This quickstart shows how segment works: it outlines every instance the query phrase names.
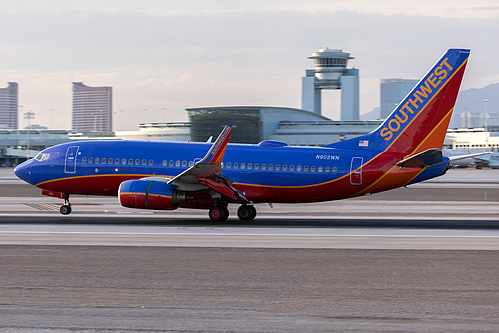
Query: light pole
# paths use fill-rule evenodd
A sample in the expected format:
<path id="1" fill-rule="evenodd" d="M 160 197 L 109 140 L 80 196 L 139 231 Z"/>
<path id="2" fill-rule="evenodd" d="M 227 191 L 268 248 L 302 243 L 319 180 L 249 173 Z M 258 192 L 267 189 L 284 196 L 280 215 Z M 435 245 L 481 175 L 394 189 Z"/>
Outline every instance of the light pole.
<path id="1" fill-rule="evenodd" d="M 119 118 L 120 116 L 120 129 L 121 131 L 125 130 L 123 128 L 123 111 L 122 109 L 118 110 L 120 111 L 119 116 L 120 114 Z"/>
<path id="2" fill-rule="evenodd" d="M 16 146 L 17 144 L 16 149 L 20 148 L 19 147 L 19 138 L 20 134 L 19 129 L 20 125 L 18 120 L 17 128 L 17 132 L 16 137 L 17 135 Z M 18 105 L 19 108 L 23 109 L 23 106 L 22 105 Z M 19 111 L 18 112 L 19 114 Z"/>
<path id="3" fill-rule="evenodd" d="M 50 113 L 50 129 L 53 129 L 53 125 L 52 118 L 53 120 L 52 114 L 53 116 L 53 109 L 49 109 Z"/>
<path id="4" fill-rule="evenodd" d="M 484 120 L 485 118 L 484 122 L 485 132 L 487 132 L 488 126 L 488 113 L 487 109 L 488 99 L 485 99 L 484 102 Z"/>
<path id="5" fill-rule="evenodd" d="M 484 119 L 484 123 L 486 139 L 486 147 L 489 147 L 488 132 L 488 111 L 487 109 L 488 99 L 484 99 L 484 112 L 485 110 Z"/>
<path id="6" fill-rule="evenodd" d="M 29 112 L 25 112 L 24 115 L 24 119 L 26 119 L 28 120 L 28 124 L 27 141 L 27 159 L 31 158 L 30 157 L 29 155 L 30 149 L 30 123 L 31 119 L 35 119 L 35 113 L 30 110 Z"/>

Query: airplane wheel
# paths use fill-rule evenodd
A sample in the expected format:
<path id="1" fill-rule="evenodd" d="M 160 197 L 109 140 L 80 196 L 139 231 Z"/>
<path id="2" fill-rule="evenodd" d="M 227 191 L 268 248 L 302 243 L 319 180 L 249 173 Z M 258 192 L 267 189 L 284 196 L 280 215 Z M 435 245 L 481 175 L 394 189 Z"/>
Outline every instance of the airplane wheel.
<path id="1" fill-rule="evenodd" d="M 223 222 L 227 220 L 229 216 L 229 212 L 227 208 L 228 207 L 215 206 L 209 209 L 209 216 L 212 222 Z"/>
<path id="2" fill-rule="evenodd" d="M 68 215 L 70 214 L 72 210 L 71 211 L 71 206 L 69 205 L 64 205 L 60 207 L 60 213 L 63 215 Z"/>
<path id="3" fill-rule="evenodd" d="M 257 212 L 255 207 L 251 205 L 243 205 L 239 207 L 237 214 L 239 219 L 247 221 L 252 220 L 256 217 Z"/>

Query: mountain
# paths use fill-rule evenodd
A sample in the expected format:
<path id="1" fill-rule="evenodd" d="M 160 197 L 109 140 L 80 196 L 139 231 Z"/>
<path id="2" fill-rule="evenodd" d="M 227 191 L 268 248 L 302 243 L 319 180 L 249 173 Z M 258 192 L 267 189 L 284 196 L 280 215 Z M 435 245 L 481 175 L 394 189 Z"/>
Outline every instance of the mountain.
<path id="1" fill-rule="evenodd" d="M 490 114 L 499 113 L 499 83 L 495 83 L 479 89 L 474 88 L 461 91 L 458 96 L 458 99 L 455 106 L 453 115 L 454 127 L 462 125 L 460 116 L 463 112 L 480 113 L 485 113 L 485 104 L 484 100 L 487 99 L 487 112 Z"/>
<path id="2" fill-rule="evenodd" d="M 499 83 L 495 84 L 492 84 L 479 89 L 473 88 L 461 91 L 458 96 L 454 110 L 451 123 L 451 127 L 458 127 L 462 126 L 461 115 L 464 112 L 479 113 L 485 113 L 485 104 L 484 100 L 487 99 L 487 112 L 490 114 L 499 113 Z M 371 111 L 360 116 L 361 120 L 378 120 L 380 112 L 378 106 Z"/>
<path id="3" fill-rule="evenodd" d="M 360 120 L 364 120 L 362 121 L 369 120 L 378 120 L 380 117 L 380 107 L 375 107 L 374 109 L 369 112 L 360 115 Z"/>

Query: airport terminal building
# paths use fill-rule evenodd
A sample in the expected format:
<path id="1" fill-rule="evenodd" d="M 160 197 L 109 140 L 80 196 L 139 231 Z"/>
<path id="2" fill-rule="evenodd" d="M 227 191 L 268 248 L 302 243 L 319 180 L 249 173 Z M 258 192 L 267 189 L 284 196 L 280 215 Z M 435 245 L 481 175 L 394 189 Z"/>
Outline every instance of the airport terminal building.
<path id="1" fill-rule="evenodd" d="M 205 141 L 211 136 L 218 135 L 225 125 L 230 123 L 234 123 L 235 127 L 231 135 L 231 142 L 240 143 L 257 143 L 261 141 L 269 139 L 275 133 L 283 119 L 287 121 L 328 121 L 329 119 L 323 116 L 303 110 L 283 107 L 255 106 L 225 106 L 221 107 L 213 107 L 191 108 L 187 109 L 190 123 L 190 130 L 191 140 L 200 142 Z"/>

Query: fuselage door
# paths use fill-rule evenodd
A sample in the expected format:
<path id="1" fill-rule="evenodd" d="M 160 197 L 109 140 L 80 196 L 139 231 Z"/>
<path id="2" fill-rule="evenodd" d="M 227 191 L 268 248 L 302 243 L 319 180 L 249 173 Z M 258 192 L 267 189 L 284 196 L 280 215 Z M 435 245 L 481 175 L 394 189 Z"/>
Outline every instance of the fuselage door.
<path id="1" fill-rule="evenodd" d="M 64 168 L 65 173 L 76 173 L 76 161 L 77 155 L 79 148 L 78 146 L 69 146 L 67 150 L 65 158 L 65 170 Z"/>
<path id="2" fill-rule="evenodd" d="M 350 181 L 352 185 L 362 185 L 362 170 L 363 158 L 361 157 L 353 157 L 351 161 L 350 174 Z"/>

